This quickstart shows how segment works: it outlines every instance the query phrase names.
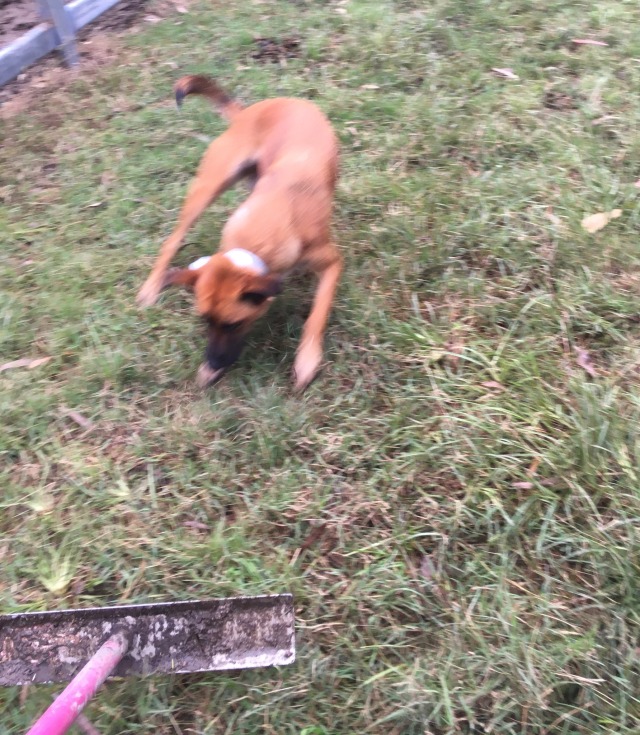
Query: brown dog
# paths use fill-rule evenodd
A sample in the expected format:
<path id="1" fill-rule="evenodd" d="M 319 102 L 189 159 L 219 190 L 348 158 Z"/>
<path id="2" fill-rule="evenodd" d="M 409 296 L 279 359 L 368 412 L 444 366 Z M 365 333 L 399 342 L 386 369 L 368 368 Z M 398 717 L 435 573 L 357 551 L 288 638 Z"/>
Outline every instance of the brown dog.
<path id="1" fill-rule="evenodd" d="M 174 231 L 164 243 L 150 275 L 138 293 L 137 302 L 145 307 L 154 303 L 165 286 L 180 284 L 194 288 L 197 310 L 207 323 L 208 337 L 205 360 L 198 373 L 199 384 L 206 385 L 219 378 L 241 353 L 243 339 L 253 323 L 266 312 L 272 299 L 281 291 L 283 277 L 295 266 L 305 266 L 318 276 L 318 286 L 295 359 L 294 372 L 296 389 L 304 389 L 315 376 L 321 363 L 323 337 L 343 262 L 330 234 L 330 220 L 337 177 L 338 149 L 336 137 L 325 115 L 309 101 L 285 98 L 265 100 L 244 109 L 224 93 L 214 81 L 202 76 L 185 76 L 176 83 L 175 92 L 178 105 L 188 93 L 207 96 L 230 123 L 230 127 L 208 147 L 187 195 Z M 218 252 L 201 265 L 198 260 L 187 269 L 168 269 L 170 261 L 181 247 L 186 233 L 210 203 L 240 179 L 248 179 L 252 192 L 226 223 Z"/>

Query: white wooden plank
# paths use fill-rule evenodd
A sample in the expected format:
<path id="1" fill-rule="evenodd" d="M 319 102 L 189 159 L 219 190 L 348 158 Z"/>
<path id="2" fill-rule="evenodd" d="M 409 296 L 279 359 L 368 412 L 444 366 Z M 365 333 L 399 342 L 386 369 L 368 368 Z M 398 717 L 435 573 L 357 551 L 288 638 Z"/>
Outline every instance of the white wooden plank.
<path id="1" fill-rule="evenodd" d="M 22 70 L 53 50 L 59 45 L 59 39 L 57 33 L 49 23 L 42 23 L 24 34 L 20 38 L 0 49 L 0 85 L 4 84 L 17 76 Z"/>
<path id="2" fill-rule="evenodd" d="M 77 30 L 83 27 L 99 16 L 107 10 L 116 4 L 120 0 L 74 0 L 65 6 L 73 19 L 75 28 Z"/>
<path id="3" fill-rule="evenodd" d="M 54 9 L 64 28 L 62 35 L 66 38 L 61 38 L 57 30 L 48 23 L 39 24 L 13 42 L 0 49 L 0 86 L 13 79 L 24 69 L 60 46 L 67 39 L 66 52 L 69 48 L 69 39 L 73 40 L 73 32 L 85 26 L 120 1 L 118 0 L 74 0 L 61 8 Z M 54 20 L 52 9 L 53 0 L 38 0 L 39 9 Z M 54 1 L 58 6 L 62 5 L 61 0 Z M 68 22 L 59 15 L 63 12 Z"/>

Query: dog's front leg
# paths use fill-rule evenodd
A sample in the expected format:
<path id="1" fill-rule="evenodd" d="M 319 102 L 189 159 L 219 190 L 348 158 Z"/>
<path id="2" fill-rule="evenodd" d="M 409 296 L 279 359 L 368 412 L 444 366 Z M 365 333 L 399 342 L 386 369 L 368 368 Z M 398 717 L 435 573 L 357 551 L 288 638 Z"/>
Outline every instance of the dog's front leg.
<path id="1" fill-rule="evenodd" d="M 301 391 L 305 389 L 316 375 L 322 359 L 323 353 L 322 347 L 324 334 L 328 318 L 342 269 L 342 259 L 335 243 L 330 242 L 315 251 L 309 261 L 309 265 L 318 277 L 318 284 L 311 311 L 304 326 L 301 341 L 294 364 L 294 377 L 296 390 Z"/>
<path id="2" fill-rule="evenodd" d="M 246 163 L 251 151 L 249 143 L 241 144 L 228 130 L 210 145 L 204 156 L 183 204 L 177 225 L 172 233 L 163 244 L 158 257 L 149 276 L 137 294 L 137 303 L 142 306 L 150 306 L 156 301 L 164 285 L 167 269 L 172 259 L 181 248 L 186 234 L 191 227 L 211 203 L 236 181 Z"/>

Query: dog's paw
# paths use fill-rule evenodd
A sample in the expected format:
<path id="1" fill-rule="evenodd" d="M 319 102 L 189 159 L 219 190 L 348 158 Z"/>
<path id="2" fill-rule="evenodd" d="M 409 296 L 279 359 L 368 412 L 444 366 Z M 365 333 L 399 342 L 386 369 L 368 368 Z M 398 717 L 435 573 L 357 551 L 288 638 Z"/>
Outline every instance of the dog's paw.
<path id="1" fill-rule="evenodd" d="M 319 369 L 322 359 L 322 350 L 318 340 L 311 340 L 300 345 L 294 364 L 293 374 L 295 391 L 300 392 L 304 391 L 315 378 Z"/>
<path id="2" fill-rule="evenodd" d="M 161 289 L 156 280 L 152 280 L 148 279 L 143 285 L 138 292 L 136 299 L 136 303 L 141 307 L 148 307 L 154 304 L 158 299 Z"/>
<path id="3" fill-rule="evenodd" d="M 197 386 L 202 389 L 206 388 L 212 385 L 222 377 L 226 369 L 222 368 L 216 370 L 211 368 L 207 363 L 202 363 L 197 371 L 196 382 Z"/>

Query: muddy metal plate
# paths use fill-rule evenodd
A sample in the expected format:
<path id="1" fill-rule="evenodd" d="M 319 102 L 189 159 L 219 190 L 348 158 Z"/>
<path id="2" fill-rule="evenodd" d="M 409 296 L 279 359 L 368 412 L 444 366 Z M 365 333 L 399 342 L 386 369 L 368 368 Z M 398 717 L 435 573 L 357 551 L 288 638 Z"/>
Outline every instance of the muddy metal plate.
<path id="1" fill-rule="evenodd" d="M 295 659 L 294 614 L 292 595 L 280 595 L 96 608 L 39 613 L 22 613 L 0 616 L 0 686 L 69 681 L 112 633 L 122 630 L 130 641 L 127 653 L 114 672 L 113 676 L 142 675 L 161 673 L 185 673 L 291 664 Z"/>

